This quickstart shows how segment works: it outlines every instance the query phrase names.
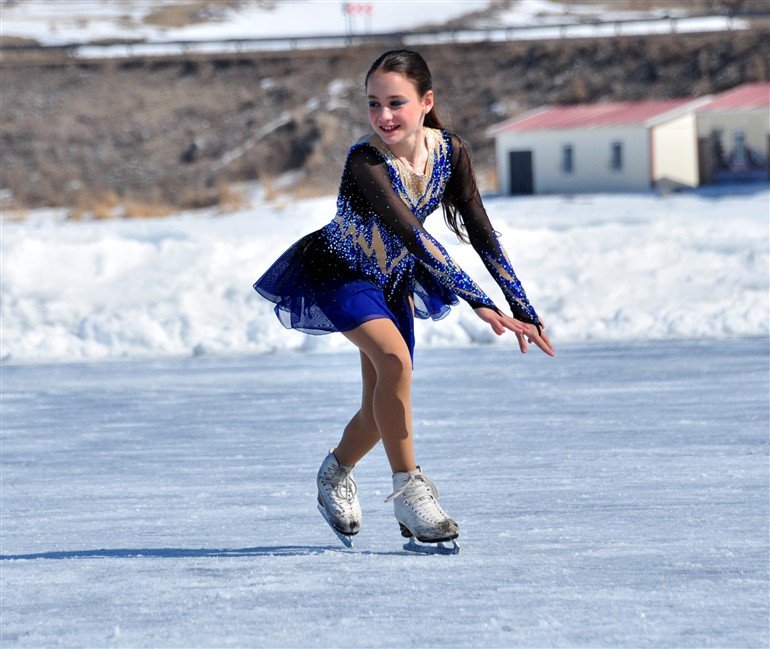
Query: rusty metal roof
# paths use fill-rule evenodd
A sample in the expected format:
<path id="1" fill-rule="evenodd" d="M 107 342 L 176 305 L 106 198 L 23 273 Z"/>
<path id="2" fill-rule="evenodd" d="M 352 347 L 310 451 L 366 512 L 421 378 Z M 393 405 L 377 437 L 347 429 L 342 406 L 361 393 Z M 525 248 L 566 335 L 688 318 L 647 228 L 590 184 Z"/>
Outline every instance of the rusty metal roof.
<path id="1" fill-rule="evenodd" d="M 742 85 L 717 95 L 709 102 L 698 108 L 696 112 L 714 112 L 744 110 L 754 110 L 770 107 L 770 83 L 754 83 Z"/>
<path id="2" fill-rule="evenodd" d="M 690 98 L 654 101 L 620 102 L 542 107 L 513 119 L 491 127 L 489 131 L 494 134 L 510 131 L 525 131 L 609 126 L 637 124 L 642 124 L 651 119 L 682 107 L 694 100 Z"/>

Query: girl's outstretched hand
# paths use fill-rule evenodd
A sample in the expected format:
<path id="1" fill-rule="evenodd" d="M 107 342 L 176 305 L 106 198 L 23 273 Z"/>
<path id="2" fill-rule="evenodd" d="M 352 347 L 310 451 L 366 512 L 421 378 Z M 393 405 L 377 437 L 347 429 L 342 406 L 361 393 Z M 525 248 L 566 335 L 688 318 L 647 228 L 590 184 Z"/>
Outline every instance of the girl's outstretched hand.
<path id="1" fill-rule="evenodd" d="M 536 326 L 530 324 L 526 324 L 528 331 L 523 334 L 516 333 L 518 339 L 520 348 L 522 353 L 526 353 L 528 348 L 528 343 L 533 344 L 539 348 L 545 353 L 550 356 L 556 356 L 555 352 L 548 336 L 545 330 L 545 323 L 540 319 L 540 332 Z"/>
<path id="2" fill-rule="evenodd" d="M 533 344 L 550 356 L 556 355 L 551 343 L 545 331 L 545 322 L 540 321 L 540 331 L 533 325 L 521 321 L 490 308 L 483 307 L 473 309 L 477 316 L 485 322 L 489 324 L 497 335 L 501 335 L 507 330 L 514 332 L 518 340 L 521 352 L 526 353 L 528 349 L 528 344 Z"/>

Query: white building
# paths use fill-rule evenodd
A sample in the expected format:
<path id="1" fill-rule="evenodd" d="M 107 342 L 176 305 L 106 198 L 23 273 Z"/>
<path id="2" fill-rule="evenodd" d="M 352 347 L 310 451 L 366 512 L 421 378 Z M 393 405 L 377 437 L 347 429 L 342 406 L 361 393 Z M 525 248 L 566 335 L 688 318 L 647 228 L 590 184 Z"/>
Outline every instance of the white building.
<path id="1" fill-rule="evenodd" d="M 743 85 L 715 96 L 712 100 L 696 110 L 696 119 L 701 183 L 743 180 L 756 181 L 770 179 L 770 168 L 767 163 L 770 156 L 770 82 Z"/>
<path id="2" fill-rule="evenodd" d="M 751 84 L 715 97 L 673 100 L 542 107 L 490 127 L 486 134 L 495 138 L 499 190 L 501 194 L 564 193 L 619 191 L 643 191 L 655 187 L 694 187 L 717 178 L 717 171 L 726 159 L 720 133 L 744 133 L 742 141 L 753 146 L 746 155 L 763 170 L 754 172 L 767 178 L 767 153 L 770 116 L 766 116 L 770 102 L 770 84 Z M 733 137 L 740 145 L 741 135 Z"/>

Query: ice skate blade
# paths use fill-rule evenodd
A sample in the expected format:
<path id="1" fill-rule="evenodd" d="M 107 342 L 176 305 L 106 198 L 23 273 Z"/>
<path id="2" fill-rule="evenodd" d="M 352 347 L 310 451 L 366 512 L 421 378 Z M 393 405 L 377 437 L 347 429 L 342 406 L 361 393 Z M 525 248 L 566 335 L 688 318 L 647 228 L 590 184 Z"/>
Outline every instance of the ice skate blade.
<path id="1" fill-rule="evenodd" d="M 337 530 L 332 523 L 326 511 L 320 503 L 318 503 L 317 507 L 322 516 L 331 529 L 339 539 L 346 547 L 351 548 L 353 547 L 352 536 L 346 535 Z"/>
<path id="2" fill-rule="evenodd" d="M 418 543 L 412 536 L 407 543 L 403 545 L 403 549 L 407 551 L 424 554 L 449 555 L 454 555 L 459 554 L 460 549 L 455 539 L 451 541 L 451 545 L 446 545 L 450 542 L 424 543 Z"/>

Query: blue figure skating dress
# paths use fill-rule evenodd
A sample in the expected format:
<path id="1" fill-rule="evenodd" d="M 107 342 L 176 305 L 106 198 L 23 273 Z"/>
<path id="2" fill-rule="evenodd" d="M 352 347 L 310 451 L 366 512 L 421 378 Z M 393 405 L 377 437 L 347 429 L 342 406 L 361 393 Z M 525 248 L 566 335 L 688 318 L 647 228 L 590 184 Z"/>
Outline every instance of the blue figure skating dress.
<path id="1" fill-rule="evenodd" d="M 498 307 L 450 257 L 442 245 L 427 232 L 422 224 L 447 195 L 459 211 L 470 242 L 502 290 L 515 318 L 539 326 L 538 316 L 530 304 L 491 225 L 474 184 L 469 157 L 458 137 L 441 130 L 424 128 L 429 154 L 425 174 L 415 174 L 373 133 L 352 146 L 347 157 L 338 194 L 336 215 L 328 225 L 300 239 L 278 258 L 254 285 L 254 290 L 275 304 L 275 312 L 283 326 L 311 334 L 349 331 L 372 319 L 390 318 L 402 334 L 412 355 L 414 348 L 414 317 L 440 319 L 462 298 L 473 307 Z"/>

